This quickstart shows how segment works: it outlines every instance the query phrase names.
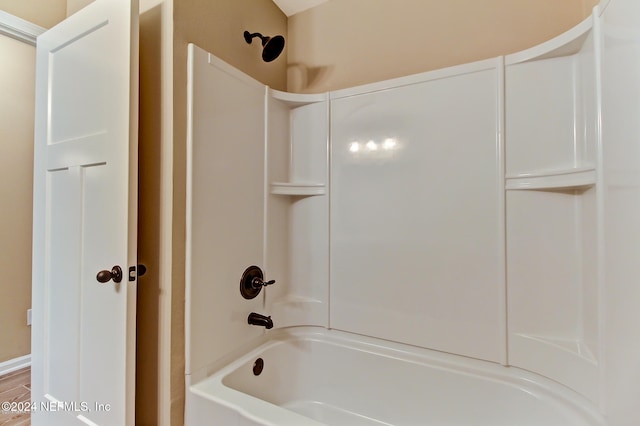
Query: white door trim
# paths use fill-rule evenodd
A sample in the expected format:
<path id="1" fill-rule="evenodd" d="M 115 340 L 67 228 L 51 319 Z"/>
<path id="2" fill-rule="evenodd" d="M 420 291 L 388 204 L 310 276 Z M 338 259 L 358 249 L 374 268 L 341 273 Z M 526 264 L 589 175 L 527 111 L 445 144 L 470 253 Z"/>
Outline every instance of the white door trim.
<path id="1" fill-rule="evenodd" d="M 37 37 L 45 31 L 45 29 L 21 18 L 0 10 L 0 34 L 4 35 L 29 44 L 35 46 Z"/>

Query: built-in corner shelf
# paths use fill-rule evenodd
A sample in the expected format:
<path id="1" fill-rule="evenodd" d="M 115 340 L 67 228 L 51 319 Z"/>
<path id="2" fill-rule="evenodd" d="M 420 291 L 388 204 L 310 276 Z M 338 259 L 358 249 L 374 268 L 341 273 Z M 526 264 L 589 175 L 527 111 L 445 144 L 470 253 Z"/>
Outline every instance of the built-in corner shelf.
<path id="1" fill-rule="evenodd" d="M 295 108 L 315 103 L 322 102 L 326 100 L 328 95 L 326 93 L 314 94 L 303 94 L 284 92 L 269 88 L 269 92 L 272 98 L 280 101 L 286 104 L 291 108 Z"/>
<path id="2" fill-rule="evenodd" d="M 528 339 L 547 346 L 573 354 L 576 356 L 593 365 L 597 365 L 597 359 L 593 352 L 585 342 L 580 340 L 576 340 L 556 338 L 532 334 L 518 333 L 511 337 L 519 339 Z"/>
<path id="3" fill-rule="evenodd" d="M 509 336 L 509 346 L 510 360 L 517 360 L 518 367 L 533 371 L 553 379 L 567 385 L 593 401 L 597 400 L 598 394 L 598 369 L 599 363 L 593 352 L 584 342 L 578 340 L 547 338 L 549 337 L 530 334 L 514 333 Z M 547 360 L 555 360 L 551 363 Z"/>
<path id="4" fill-rule="evenodd" d="M 325 184 L 319 183 L 286 182 L 271 182 L 271 194 L 279 195 L 300 196 L 309 196 L 326 195 L 326 189 Z"/>
<path id="5" fill-rule="evenodd" d="M 565 189 L 585 189 L 594 186 L 596 182 L 596 174 L 594 166 L 587 166 L 574 168 L 551 170 L 542 172 L 530 173 L 523 173 L 516 176 L 507 176 L 505 187 L 508 190 L 542 190 Z"/>
<path id="6" fill-rule="evenodd" d="M 552 39 L 523 51 L 505 56 L 505 65 L 509 66 L 515 64 L 529 61 L 554 58 L 558 57 L 569 56 L 576 53 L 580 50 L 588 36 L 593 26 L 593 18 L 590 16 L 576 26 Z"/>

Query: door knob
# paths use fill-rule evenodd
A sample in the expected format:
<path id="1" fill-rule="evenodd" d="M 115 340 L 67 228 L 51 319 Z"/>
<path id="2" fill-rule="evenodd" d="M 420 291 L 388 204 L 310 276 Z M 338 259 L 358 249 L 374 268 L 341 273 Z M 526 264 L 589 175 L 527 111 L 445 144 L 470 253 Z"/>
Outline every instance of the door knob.
<path id="1" fill-rule="evenodd" d="M 120 283 L 122 279 L 122 270 L 120 266 L 116 265 L 110 270 L 112 271 L 106 270 L 99 271 L 96 277 L 97 281 L 101 283 L 106 283 L 112 279 L 115 283 Z"/>

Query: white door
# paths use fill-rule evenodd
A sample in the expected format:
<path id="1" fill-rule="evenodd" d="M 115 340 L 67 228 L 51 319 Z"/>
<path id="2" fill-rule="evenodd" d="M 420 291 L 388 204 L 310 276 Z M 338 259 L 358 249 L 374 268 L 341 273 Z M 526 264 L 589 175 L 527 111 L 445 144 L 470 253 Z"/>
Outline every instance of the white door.
<path id="1" fill-rule="evenodd" d="M 136 279 L 134 271 L 131 281 L 129 268 L 136 265 L 138 17 L 137 0 L 97 0 L 39 37 L 37 47 L 34 196 L 32 374 L 32 423 L 37 426 L 88 424 L 119 426 L 134 424 L 135 357 L 135 313 Z M 121 282 L 111 278 L 111 269 L 117 265 L 122 269 Z M 99 283 L 96 276 L 102 269 L 109 282 Z"/>

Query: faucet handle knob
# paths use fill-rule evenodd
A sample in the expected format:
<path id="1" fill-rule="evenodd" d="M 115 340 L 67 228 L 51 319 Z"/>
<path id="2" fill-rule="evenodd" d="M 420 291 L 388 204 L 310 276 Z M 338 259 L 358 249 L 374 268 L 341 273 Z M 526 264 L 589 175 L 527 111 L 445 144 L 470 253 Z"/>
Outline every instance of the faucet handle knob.
<path id="1" fill-rule="evenodd" d="M 264 286 L 265 287 L 273 284 L 277 281 L 271 280 L 266 282 L 262 279 L 258 277 L 254 277 L 256 278 L 253 278 L 251 283 L 254 288 L 258 289 Z"/>
<path id="2" fill-rule="evenodd" d="M 259 294 L 262 288 L 270 285 L 275 284 L 276 280 L 264 281 L 264 276 L 262 270 L 256 266 L 249 266 L 244 272 L 240 281 L 240 291 L 242 296 L 246 299 L 253 299 Z"/>

